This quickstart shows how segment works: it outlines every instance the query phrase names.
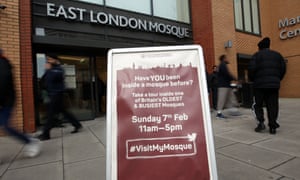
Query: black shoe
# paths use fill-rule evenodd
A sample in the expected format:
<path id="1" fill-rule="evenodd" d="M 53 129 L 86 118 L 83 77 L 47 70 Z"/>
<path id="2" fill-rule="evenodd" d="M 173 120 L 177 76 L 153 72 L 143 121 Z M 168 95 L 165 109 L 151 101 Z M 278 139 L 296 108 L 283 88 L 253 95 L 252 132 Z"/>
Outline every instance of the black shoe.
<path id="1" fill-rule="evenodd" d="M 270 134 L 276 134 L 276 129 L 274 128 L 270 128 L 269 130 Z"/>
<path id="2" fill-rule="evenodd" d="M 82 125 L 77 126 L 79 127 L 75 127 L 73 131 L 71 131 L 72 134 L 77 133 L 78 133 L 81 128 L 82 130 Z"/>
<path id="3" fill-rule="evenodd" d="M 255 128 L 255 132 L 260 132 L 264 130 L 265 130 L 266 127 L 265 126 L 263 123 L 259 123 L 257 127 Z"/>
<path id="4" fill-rule="evenodd" d="M 49 140 L 50 138 L 50 136 L 42 134 L 37 137 L 37 138 L 42 141 Z"/>
<path id="5" fill-rule="evenodd" d="M 226 117 L 221 113 L 217 113 L 216 118 L 222 119 L 226 119 Z"/>
<path id="6" fill-rule="evenodd" d="M 54 125 L 54 127 L 62 128 L 66 127 L 62 124 L 58 124 Z"/>

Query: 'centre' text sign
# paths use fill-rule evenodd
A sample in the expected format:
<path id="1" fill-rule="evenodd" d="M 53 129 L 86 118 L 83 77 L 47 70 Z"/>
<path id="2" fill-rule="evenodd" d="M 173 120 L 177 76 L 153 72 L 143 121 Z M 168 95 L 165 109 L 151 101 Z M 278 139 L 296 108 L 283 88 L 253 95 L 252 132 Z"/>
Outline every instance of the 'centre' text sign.
<path id="1" fill-rule="evenodd" d="M 185 46 L 114 49 L 109 52 L 108 75 L 107 154 L 107 180 L 196 180 L 217 179 L 213 139 L 208 101 L 204 62 L 201 47 L 196 45 Z"/>

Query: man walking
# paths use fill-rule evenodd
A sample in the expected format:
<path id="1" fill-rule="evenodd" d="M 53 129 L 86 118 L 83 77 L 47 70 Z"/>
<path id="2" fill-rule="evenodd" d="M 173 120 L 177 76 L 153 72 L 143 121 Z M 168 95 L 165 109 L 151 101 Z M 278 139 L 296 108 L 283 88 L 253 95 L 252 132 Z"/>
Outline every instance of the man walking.
<path id="1" fill-rule="evenodd" d="M 227 65 L 229 62 L 226 56 L 224 54 L 219 57 L 220 62 L 219 66 L 217 80 L 218 78 L 218 95 L 217 100 L 218 98 L 217 105 L 217 113 L 216 117 L 221 119 L 225 119 L 226 117 L 222 114 L 223 109 L 228 108 L 232 109 L 231 110 L 231 115 L 236 116 L 241 115 L 237 108 L 238 104 L 235 96 L 231 86 L 231 82 L 236 80 L 236 79 L 229 71 Z"/>
<path id="2" fill-rule="evenodd" d="M 257 127 L 255 129 L 256 132 L 262 132 L 265 128 L 264 120 L 263 104 L 265 103 L 267 111 L 268 121 L 269 130 L 270 134 L 276 134 L 276 129 L 280 127 L 277 121 L 278 116 L 279 104 L 278 102 L 279 96 L 280 81 L 282 80 L 285 74 L 286 70 L 286 66 L 283 58 L 280 53 L 270 49 L 270 38 L 266 37 L 258 43 L 259 51 L 254 54 L 251 61 L 250 60 L 248 75 L 249 79 L 255 83 L 253 84 L 254 90 L 254 97 L 255 99 L 254 110 L 258 123 Z"/>
<path id="3" fill-rule="evenodd" d="M 37 156 L 40 152 L 40 141 L 36 139 L 32 138 L 30 138 L 26 135 L 18 131 L 12 127 L 11 127 L 9 122 L 11 118 L 11 115 L 15 104 L 16 98 L 14 83 L 13 78 L 12 67 L 9 61 L 4 55 L 4 54 L 1 48 L 0 51 L 0 127 L 3 127 L 5 131 L 14 137 L 18 140 L 24 143 L 25 145 L 24 151 L 26 156 L 32 157 Z"/>
<path id="4" fill-rule="evenodd" d="M 63 100 L 63 96 L 65 91 L 64 78 L 64 72 L 58 60 L 54 58 L 50 57 L 47 57 L 47 61 L 45 65 L 46 72 L 45 73 L 45 87 L 50 100 L 48 104 L 47 105 L 47 121 L 43 129 L 42 133 L 39 137 L 40 140 L 46 140 L 50 139 L 50 132 L 54 125 L 55 117 L 56 114 L 62 113 L 65 118 L 74 126 L 74 130 L 70 133 L 77 133 L 82 127 L 81 123 L 70 113 L 65 110 Z"/>

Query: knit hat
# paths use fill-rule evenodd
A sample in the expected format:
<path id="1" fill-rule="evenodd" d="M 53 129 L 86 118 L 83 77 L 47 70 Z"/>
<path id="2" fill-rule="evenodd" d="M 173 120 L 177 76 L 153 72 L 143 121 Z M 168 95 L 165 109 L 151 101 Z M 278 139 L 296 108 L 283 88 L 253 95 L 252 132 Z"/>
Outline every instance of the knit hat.
<path id="1" fill-rule="evenodd" d="M 258 43 L 258 45 L 259 49 L 263 49 L 271 47 L 270 46 L 270 38 L 268 37 L 266 37 Z"/>

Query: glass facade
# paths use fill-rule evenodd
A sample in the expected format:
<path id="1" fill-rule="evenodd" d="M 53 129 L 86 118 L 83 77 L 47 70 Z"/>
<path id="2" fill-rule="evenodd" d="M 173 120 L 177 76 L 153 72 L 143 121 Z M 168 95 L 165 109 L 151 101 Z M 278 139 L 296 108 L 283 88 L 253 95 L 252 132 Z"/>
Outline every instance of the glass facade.
<path id="1" fill-rule="evenodd" d="M 88 2 L 89 3 L 103 5 L 104 4 L 103 0 L 78 0 L 76 1 Z"/>
<path id="2" fill-rule="evenodd" d="M 256 34 L 260 34 L 260 25 L 259 16 L 258 1 L 256 0 L 251 1 L 252 3 L 252 8 L 253 24 L 253 32 Z"/>
<path id="3" fill-rule="evenodd" d="M 235 25 L 236 29 L 241 30 L 243 30 L 242 9 L 242 7 L 241 0 L 234 0 L 234 4 L 235 18 Z"/>
<path id="4" fill-rule="evenodd" d="M 132 11 L 136 12 L 150 15 L 151 13 L 151 2 L 148 0 L 130 0 L 130 2 L 125 0 L 105 0 L 106 7 L 107 6 L 113 7 L 130 11 Z"/>
<path id="5" fill-rule="evenodd" d="M 189 4 L 188 0 L 163 0 L 165 1 L 159 0 L 153 0 L 153 15 L 156 16 L 174 20 L 177 21 L 188 23 L 190 22 L 189 11 Z"/>
<path id="6" fill-rule="evenodd" d="M 136 0 L 132 0 L 128 1 L 124 0 L 76 0 L 78 1 L 107 6 L 125 10 L 144 14 L 172 20 L 186 23 L 190 23 L 190 17 L 189 0 Z"/>

